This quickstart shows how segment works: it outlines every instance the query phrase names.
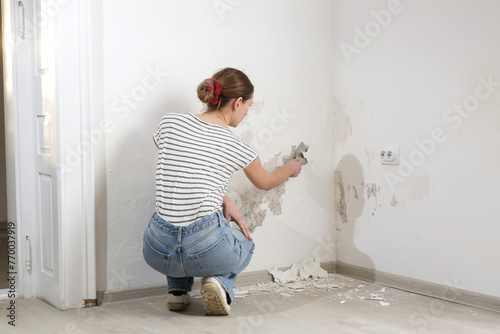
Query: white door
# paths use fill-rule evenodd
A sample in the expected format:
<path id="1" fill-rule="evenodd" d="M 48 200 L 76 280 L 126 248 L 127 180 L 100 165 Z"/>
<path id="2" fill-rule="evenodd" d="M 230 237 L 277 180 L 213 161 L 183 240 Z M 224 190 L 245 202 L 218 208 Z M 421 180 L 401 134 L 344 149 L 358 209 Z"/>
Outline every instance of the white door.
<path id="1" fill-rule="evenodd" d="M 33 259 L 33 268 L 28 273 L 36 284 L 37 297 L 60 309 L 64 308 L 63 290 L 61 286 L 61 259 L 60 255 L 61 235 L 59 201 L 59 176 L 57 172 L 58 139 L 57 122 L 55 47 L 54 18 L 47 14 L 53 0 L 23 0 L 11 2 L 17 12 L 16 59 L 17 83 L 17 110 L 19 122 L 19 146 L 21 177 L 21 216 L 20 222 L 23 226 L 23 234 L 31 239 Z M 24 258 L 29 260 L 30 254 L 25 254 Z"/>
<path id="2" fill-rule="evenodd" d="M 89 1 L 35 0 L 1 0 L 4 46 L 5 94 L 8 128 L 8 172 L 10 179 L 8 205 L 9 220 L 17 223 L 17 250 L 18 258 L 17 267 L 20 277 L 20 296 L 27 298 L 38 297 L 59 309 L 78 308 L 94 304 L 96 297 L 95 250 L 93 150 L 87 139 L 92 137 L 91 81 L 91 14 Z M 73 160 L 75 150 L 79 155 L 77 164 Z"/>

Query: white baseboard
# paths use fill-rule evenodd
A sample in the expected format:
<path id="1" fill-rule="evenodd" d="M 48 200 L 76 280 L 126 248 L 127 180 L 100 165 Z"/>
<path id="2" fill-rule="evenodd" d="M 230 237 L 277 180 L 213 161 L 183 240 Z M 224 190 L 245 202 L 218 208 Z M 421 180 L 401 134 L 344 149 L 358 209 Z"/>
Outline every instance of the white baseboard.
<path id="1" fill-rule="evenodd" d="M 418 294 L 443 300 L 497 312 L 500 312 L 500 298 L 493 296 L 478 293 L 447 286 L 396 275 L 338 262 L 336 264 L 336 271 L 338 274 L 402 290 Z"/>
<path id="2" fill-rule="evenodd" d="M 109 292 L 105 291 L 97 291 L 97 305 L 100 305 L 114 302 L 118 302 L 136 299 L 153 297 L 166 296 L 167 294 L 167 284 L 163 284 L 161 285 L 135 288 Z M 238 275 L 235 285 L 238 286 L 257 283 L 270 282 L 273 280 L 272 275 L 269 274 L 267 270 L 261 270 L 259 271 L 245 272 Z M 335 262 L 327 262 L 320 264 L 322 268 L 331 273 L 335 272 Z M 201 278 L 196 278 L 193 286 L 193 290 L 199 290 L 201 286 Z M 284 270 L 290 268 L 279 268 Z"/>
<path id="3" fill-rule="evenodd" d="M 335 273 L 373 283 L 426 296 L 496 312 L 500 312 L 500 298 L 492 296 L 455 288 L 392 274 L 382 272 L 371 269 L 360 267 L 338 262 L 321 263 L 322 268 L 331 273 Z M 167 296 L 167 284 L 162 285 L 123 290 L 110 292 L 98 291 L 97 296 L 97 305 L 143 298 L 163 296 Z M 267 282 L 274 280 L 267 270 L 261 270 L 259 271 L 248 272 L 238 275 L 236 286 Z M 199 289 L 201 280 L 199 277 L 194 283 L 193 290 Z"/>

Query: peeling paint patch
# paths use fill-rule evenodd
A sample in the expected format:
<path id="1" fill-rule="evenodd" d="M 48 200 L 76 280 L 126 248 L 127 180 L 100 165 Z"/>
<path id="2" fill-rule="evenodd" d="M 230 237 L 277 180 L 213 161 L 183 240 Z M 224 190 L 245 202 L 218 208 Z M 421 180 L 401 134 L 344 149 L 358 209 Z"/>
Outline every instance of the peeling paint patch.
<path id="1" fill-rule="evenodd" d="M 320 260 L 314 257 L 309 257 L 304 259 L 300 262 L 292 265 L 288 270 L 280 270 L 276 267 L 275 267 L 267 271 L 273 276 L 273 280 L 278 283 L 290 283 L 311 278 L 327 278 L 329 275 L 327 271 L 321 268 L 321 264 Z"/>
<path id="2" fill-rule="evenodd" d="M 377 209 L 377 208 L 381 206 L 378 202 L 378 197 L 380 193 L 380 186 L 374 183 L 370 184 L 366 184 L 366 188 L 368 203 L 368 215 L 370 216 L 374 216 Z"/>
<path id="3" fill-rule="evenodd" d="M 291 147 L 291 153 L 287 155 L 283 155 L 282 159 L 282 163 L 285 164 L 289 161 L 293 159 L 295 157 L 295 153 L 297 149 L 297 145 L 296 147 L 295 145 Z M 276 156 L 275 157 L 276 159 Z"/>
<path id="4" fill-rule="evenodd" d="M 398 204 L 398 200 L 397 202 L 396 198 L 394 193 L 391 201 L 390 204 L 392 207 L 396 207 Z"/>
<path id="5" fill-rule="evenodd" d="M 347 227 L 347 231 L 352 230 L 352 226 L 360 216 L 364 211 L 366 205 L 364 192 L 365 188 L 363 177 L 363 171 L 362 166 L 357 157 L 350 154 L 342 157 L 335 169 L 334 178 L 334 189 L 335 219 L 337 232 L 347 223 L 351 226 Z"/>
<path id="6" fill-rule="evenodd" d="M 366 186 L 367 190 L 367 195 L 368 199 L 373 198 L 377 199 L 377 197 L 380 192 L 380 188 L 377 184 L 373 183 L 371 184 L 369 184 Z"/>
<path id="7" fill-rule="evenodd" d="M 395 192 L 390 202 L 391 207 L 398 209 L 404 206 L 404 203 L 397 200 Z"/>
<path id="8" fill-rule="evenodd" d="M 253 232 L 258 226 L 262 226 L 269 210 L 274 215 L 281 215 L 283 198 L 286 193 L 285 183 L 269 191 L 257 189 L 247 178 L 243 171 L 239 171 L 233 175 L 229 188 L 226 194 L 233 199 L 241 212 L 250 231 Z M 293 158 L 296 148 L 295 146 L 291 148 L 291 153 L 284 156 L 280 153 L 276 154 L 272 159 L 267 162 L 263 163 L 263 167 L 270 172 L 275 170 L 285 162 Z"/>
<path id="9" fill-rule="evenodd" d="M 424 197 L 428 196 L 429 186 L 429 179 L 427 175 L 419 175 L 421 176 L 412 175 L 410 179 L 409 186 L 409 191 L 408 196 L 412 199 L 417 202 L 422 202 L 424 198 Z"/>
<path id="10" fill-rule="evenodd" d="M 358 193 L 356 188 L 357 187 L 353 186 L 354 193 L 355 195 L 355 199 L 359 199 Z"/>
<path id="11" fill-rule="evenodd" d="M 335 174 L 335 211 L 339 214 L 341 218 L 343 223 L 348 223 L 347 214 L 347 209 L 345 191 L 343 180 L 342 171 L 336 169 Z"/>

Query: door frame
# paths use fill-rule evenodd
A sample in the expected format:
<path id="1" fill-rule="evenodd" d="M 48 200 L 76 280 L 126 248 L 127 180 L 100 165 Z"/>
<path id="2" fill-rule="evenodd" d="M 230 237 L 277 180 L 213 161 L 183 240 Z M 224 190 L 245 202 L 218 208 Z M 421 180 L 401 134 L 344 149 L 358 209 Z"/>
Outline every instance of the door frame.
<path id="1" fill-rule="evenodd" d="M 54 306 L 62 310 L 90 306 L 96 299 L 95 210 L 94 168 L 94 151 L 92 143 L 92 124 L 91 101 L 92 83 L 90 1 L 80 0 L 53 0 L 54 6 L 53 18 L 55 22 L 57 48 L 56 83 L 58 168 L 59 199 L 58 197 L 60 232 L 59 240 L 60 262 L 60 303 Z M 25 262 L 27 258 L 23 228 L 37 222 L 23 221 L 24 198 L 20 194 L 20 180 L 23 176 L 19 158 L 23 153 L 23 148 L 19 144 L 20 133 L 16 101 L 19 95 L 17 90 L 15 45 L 17 30 L 17 0 L 1 0 L 2 12 L 2 27 L 4 54 L 4 71 L 6 128 L 10 129 L 6 134 L 8 180 L 15 180 L 8 183 L 8 213 L 9 221 L 14 222 L 17 228 L 17 257 L 16 261 L 18 278 L 16 287 L 18 298 L 37 298 L 38 283 L 35 275 L 30 274 L 26 269 Z M 32 263 L 32 269 L 38 268 L 38 263 Z M 39 239 L 41 235 L 31 236 Z"/>
<path id="2" fill-rule="evenodd" d="M 3 67 L 4 78 L 4 105 L 5 127 L 6 163 L 7 191 L 7 202 L 8 222 L 16 222 L 16 236 L 22 235 L 22 230 L 17 224 L 17 219 L 20 215 L 18 204 L 19 200 L 19 173 L 17 173 L 19 162 L 19 156 L 17 153 L 18 146 L 16 132 L 7 130 L 16 128 L 15 112 L 14 111 L 17 94 L 12 88 L 15 80 L 13 77 L 15 74 L 15 63 L 13 57 L 13 50 L 12 39 L 7 37 L 12 35 L 12 24 L 11 5 L 9 1 L 1 0 L 2 26 Z M 24 273 L 16 266 L 17 276 L 15 293 L 16 297 L 23 296 L 24 290 Z M 16 250 L 15 259 L 16 265 L 20 263 L 22 257 L 19 253 L 22 247 L 20 238 L 16 238 Z M 10 295 L 9 289 L 4 289 L 0 291 L 0 298 L 5 299 Z"/>

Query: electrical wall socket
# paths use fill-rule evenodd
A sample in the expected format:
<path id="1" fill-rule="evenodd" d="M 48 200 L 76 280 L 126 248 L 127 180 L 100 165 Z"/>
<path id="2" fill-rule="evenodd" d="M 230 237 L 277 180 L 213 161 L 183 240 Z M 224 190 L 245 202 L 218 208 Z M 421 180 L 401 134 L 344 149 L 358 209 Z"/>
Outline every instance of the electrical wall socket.
<path id="1" fill-rule="evenodd" d="M 399 147 L 394 145 L 386 145 L 381 148 L 380 155 L 381 163 L 384 164 L 398 165 L 400 164 L 399 151 Z"/>

